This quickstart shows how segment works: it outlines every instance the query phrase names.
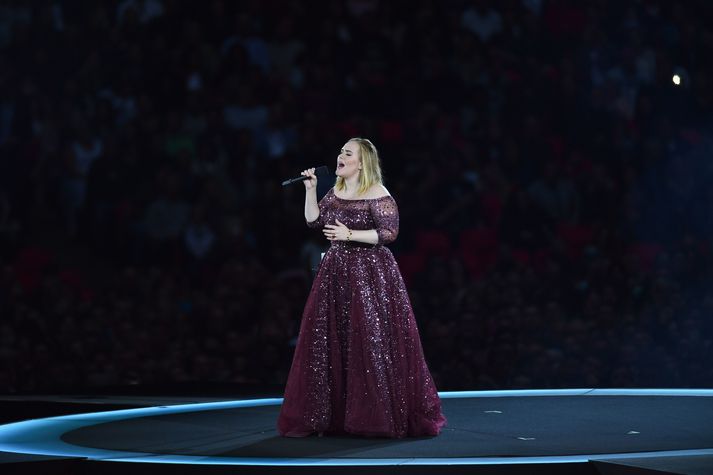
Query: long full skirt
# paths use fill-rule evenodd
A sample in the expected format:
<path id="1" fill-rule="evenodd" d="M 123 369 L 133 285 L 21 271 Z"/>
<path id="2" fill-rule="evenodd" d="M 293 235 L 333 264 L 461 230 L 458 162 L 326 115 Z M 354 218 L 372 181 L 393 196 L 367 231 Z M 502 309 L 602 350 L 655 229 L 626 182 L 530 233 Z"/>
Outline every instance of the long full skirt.
<path id="1" fill-rule="evenodd" d="M 278 423 L 278 430 L 282 435 L 298 437 L 318 433 L 390 437 L 423 436 L 436 436 L 447 421 L 441 411 L 440 400 L 424 357 L 417 327 L 405 284 L 391 251 L 385 247 L 334 243 L 322 260 L 304 309 L 300 330 Z"/>

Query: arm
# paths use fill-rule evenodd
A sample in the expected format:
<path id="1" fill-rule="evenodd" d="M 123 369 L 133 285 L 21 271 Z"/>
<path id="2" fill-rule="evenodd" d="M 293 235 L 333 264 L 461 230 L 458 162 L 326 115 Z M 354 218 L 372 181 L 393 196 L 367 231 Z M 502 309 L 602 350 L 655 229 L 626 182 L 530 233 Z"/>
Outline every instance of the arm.
<path id="1" fill-rule="evenodd" d="M 321 215 L 317 200 L 316 188 L 306 190 L 305 198 L 305 206 L 304 213 L 307 226 L 311 228 L 315 228 L 322 225 Z"/>
<path id="2" fill-rule="evenodd" d="M 360 242 L 371 244 L 378 244 L 378 235 L 376 229 L 371 229 L 369 230 L 351 230 L 351 235 L 350 240 Z"/>
<path id="3" fill-rule="evenodd" d="M 399 219 L 398 208 L 395 200 L 390 196 L 386 196 L 381 199 L 373 200 L 370 207 L 371 213 L 373 218 L 376 223 L 376 231 L 378 238 L 377 244 L 388 244 L 394 242 L 399 232 Z"/>
<path id="4" fill-rule="evenodd" d="M 370 244 L 378 244 L 378 235 L 377 230 L 373 229 L 367 230 L 351 230 L 337 219 L 335 225 L 328 224 L 324 225 L 323 232 L 326 238 L 331 241 L 347 241 L 362 242 Z"/>
<path id="5" fill-rule="evenodd" d="M 314 173 L 315 169 L 311 168 L 301 172 L 301 175 L 309 177 L 309 179 L 304 180 L 305 190 L 305 206 L 304 213 L 307 226 L 311 228 L 316 228 L 323 225 L 319 205 L 317 201 L 317 178 Z"/>

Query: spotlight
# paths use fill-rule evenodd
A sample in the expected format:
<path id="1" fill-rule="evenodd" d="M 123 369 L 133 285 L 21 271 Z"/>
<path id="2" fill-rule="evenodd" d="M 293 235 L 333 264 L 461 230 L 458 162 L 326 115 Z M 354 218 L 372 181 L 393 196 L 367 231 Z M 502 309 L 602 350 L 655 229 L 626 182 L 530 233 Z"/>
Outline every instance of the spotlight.
<path id="1" fill-rule="evenodd" d="M 685 68 L 681 66 L 673 67 L 672 76 L 672 82 L 675 87 L 689 88 L 691 84 L 690 81 L 690 77 L 688 72 Z"/>

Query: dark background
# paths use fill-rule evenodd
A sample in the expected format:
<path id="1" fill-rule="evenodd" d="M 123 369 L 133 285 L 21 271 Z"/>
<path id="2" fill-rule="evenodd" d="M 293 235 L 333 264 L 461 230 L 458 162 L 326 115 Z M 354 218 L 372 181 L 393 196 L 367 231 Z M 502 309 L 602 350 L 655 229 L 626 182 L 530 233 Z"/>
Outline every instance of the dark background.
<path id="1" fill-rule="evenodd" d="M 328 242 L 303 224 L 303 185 L 282 189 L 278 183 L 305 168 L 325 164 L 333 170 L 338 150 L 350 136 L 369 137 L 381 152 L 387 187 L 400 205 L 401 232 L 392 249 L 406 278 L 429 365 L 440 390 L 559 387 L 713 387 L 713 133 L 713 9 L 709 2 L 512 0 L 492 2 L 351 0 L 326 2 L 205 0 L 40 1 L 0 0 L 0 393 L 100 391 L 112 388 L 228 387 L 230 391 L 283 387 L 314 265 Z"/>

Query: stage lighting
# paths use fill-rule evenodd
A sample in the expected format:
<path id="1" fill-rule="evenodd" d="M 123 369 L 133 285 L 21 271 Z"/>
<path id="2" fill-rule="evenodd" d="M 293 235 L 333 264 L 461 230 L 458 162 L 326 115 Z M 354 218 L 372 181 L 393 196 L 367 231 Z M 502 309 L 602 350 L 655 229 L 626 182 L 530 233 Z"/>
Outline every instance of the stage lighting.
<path id="1" fill-rule="evenodd" d="M 687 69 L 681 66 L 676 66 L 672 72 L 672 82 L 675 87 L 690 88 L 690 78 Z"/>

